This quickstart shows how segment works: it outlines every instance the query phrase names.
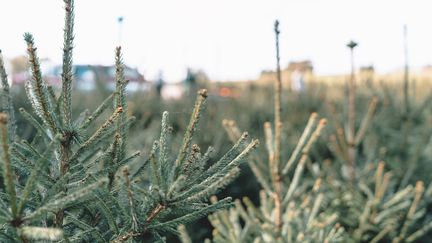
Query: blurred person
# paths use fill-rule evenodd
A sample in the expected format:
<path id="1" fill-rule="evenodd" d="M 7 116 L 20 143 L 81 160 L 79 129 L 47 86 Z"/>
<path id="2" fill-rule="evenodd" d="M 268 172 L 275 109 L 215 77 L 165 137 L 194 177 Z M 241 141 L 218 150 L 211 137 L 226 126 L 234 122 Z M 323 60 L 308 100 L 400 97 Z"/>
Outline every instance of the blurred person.
<path id="1" fill-rule="evenodd" d="M 305 91 L 305 85 L 304 76 L 303 72 L 302 72 L 298 70 L 294 70 L 291 75 L 291 90 L 295 92 L 301 92 Z"/>
<path id="2" fill-rule="evenodd" d="M 163 72 L 161 70 L 158 75 L 158 77 L 155 84 L 156 92 L 157 95 L 160 99 L 162 91 L 162 90 L 165 83 L 163 76 Z"/>
<path id="3" fill-rule="evenodd" d="M 194 72 L 189 68 L 187 68 L 187 73 L 186 77 L 184 81 L 185 90 L 187 95 L 196 93 L 197 89 L 197 78 Z"/>

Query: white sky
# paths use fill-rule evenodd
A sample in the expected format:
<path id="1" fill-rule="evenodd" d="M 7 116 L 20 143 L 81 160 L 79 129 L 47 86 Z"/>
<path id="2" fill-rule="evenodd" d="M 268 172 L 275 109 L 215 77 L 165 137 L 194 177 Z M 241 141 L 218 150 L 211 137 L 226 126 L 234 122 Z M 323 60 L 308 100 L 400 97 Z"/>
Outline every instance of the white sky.
<path id="1" fill-rule="evenodd" d="M 154 78 L 160 69 L 164 71 L 164 76 L 170 80 L 181 80 L 185 75 L 185 70 L 187 66 L 197 69 L 202 69 L 213 79 L 239 79 L 256 78 L 262 69 L 273 69 L 275 65 L 273 23 L 276 18 L 281 22 L 281 62 L 284 66 L 291 60 L 311 59 L 318 74 L 345 73 L 349 68 L 349 54 L 345 45 L 351 38 L 359 42 L 356 64 L 361 65 L 374 65 L 379 72 L 387 72 L 403 66 L 402 26 L 407 23 L 410 53 L 409 58 L 412 65 L 419 67 L 432 63 L 432 16 L 431 12 L 432 1 L 423 0 L 243 0 L 76 0 L 75 48 L 74 53 L 75 63 L 86 64 L 112 64 L 114 60 L 114 49 L 118 42 L 118 30 L 117 17 L 124 16 L 122 42 L 125 63 L 138 68 L 150 79 Z M 25 44 L 22 37 L 23 33 L 28 31 L 34 34 L 40 57 L 48 57 L 56 62 L 60 62 L 63 33 L 63 0 L 0 0 L 0 48 L 7 59 L 25 53 Z"/>

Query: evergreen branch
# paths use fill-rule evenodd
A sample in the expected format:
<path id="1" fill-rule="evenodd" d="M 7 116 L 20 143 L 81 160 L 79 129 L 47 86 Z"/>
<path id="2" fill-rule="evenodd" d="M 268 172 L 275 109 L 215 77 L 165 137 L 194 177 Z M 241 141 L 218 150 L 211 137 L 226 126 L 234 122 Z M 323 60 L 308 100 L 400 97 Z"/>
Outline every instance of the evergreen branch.
<path id="1" fill-rule="evenodd" d="M 61 240 L 63 237 L 63 232 L 61 229 L 51 228 L 37 227 L 25 226 L 20 229 L 20 233 L 25 237 L 28 239 L 35 240 L 40 240 L 57 241 Z"/>
<path id="2" fill-rule="evenodd" d="M 63 135 L 60 150 L 60 176 L 63 177 L 68 172 L 71 160 L 72 150 L 72 140 L 76 137 L 72 128 L 72 110 L 71 105 L 72 101 L 71 94 L 72 96 L 73 64 L 73 42 L 74 36 L 73 32 L 74 24 L 74 0 L 64 0 L 65 6 L 64 40 L 62 71 L 62 92 L 60 96 L 62 100 L 61 104 L 63 109 L 63 122 L 65 131 Z M 60 210 L 56 215 L 56 226 L 62 226 L 64 214 L 63 210 Z M 67 190 L 64 187 L 63 190 Z"/>
<path id="3" fill-rule="evenodd" d="M 310 138 L 303 149 L 302 152 L 303 155 L 308 155 L 313 144 L 314 144 L 321 134 L 322 130 L 323 130 L 327 123 L 327 120 L 325 119 L 320 119 L 320 120 L 315 130 L 312 134 Z"/>
<path id="4" fill-rule="evenodd" d="M 228 172 L 221 177 L 216 180 L 211 180 L 215 182 L 209 183 L 205 183 L 208 185 L 202 186 L 203 190 L 194 194 L 194 195 L 186 199 L 188 202 L 192 202 L 200 200 L 202 200 L 202 198 L 207 198 L 212 195 L 215 195 L 216 193 L 230 184 L 237 178 L 240 173 L 240 169 L 236 168 L 234 168 L 234 169 Z"/>
<path id="5" fill-rule="evenodd" d="M 260 212 L 254 205 L 251 200 L 247 197 L 243 197 L 243 202 L 247 208 L 248 212 L 250 212 L 251 216 L 254 217 L 255 217 L 263 221 L 264 222 L 270 224 L 270 225 L 274 224 Z"/>
<path id="6" fill-rule="evenodd" d="M 33 212 L 24 217 L 24 220 L 27 220 L 32 219 L 40 215 L 45 212 L 54 211 L 63 208 L 69 204 L 89 195 L 91 193 L 98 188 L 99 188 L 108 182 L 107 181 L 106 179 L 102 179 L 94 183 L 67 195 L 61 198 L 53 200 L 49 202 L 43 206 L 40 207 Z"/>
<path id="7" fill-rule="evenodd" d="M 27 141 L 25 140 L 21 140 L 21 143 L 15 143 L 16 146 L 20 149 L 32 155 L 37 158 L 39 158 L 43 157 L 43 155 L 37 151 L 37 149 Z"/>
<path id="8" fill-rule="evenodd" d="M 274 199 L 275 208 L 274 210 L 275 214 L 275 218 L 274 216 L 276 234 L 280 235 L 279 234 L 281 229 L 282 223 L 281 195 L 281 177 L 279 171 L 279 165 L 276 158 L 275 159 L 276 154 L 273 148 L 275 142 L 277 143 L 276 139 L 280 140 L 280 134 L 278 138 L 275 137 L 273 140 L 273 134 L 270 123 L 266 122 L 264 125 L 264 130 L 266 143 L 269 156 L 268 166 L 270 170 L 270 178 L 272 182 L 273 188 L 271 194 Z M 278 155 L 278 156 L 280 160 L 280 155 Z"/>
<path id="9" fill-rule="evenodd" d="M 300 160 L 294 173 L 294 176 L 286 194 L 283 200 L 282 204 L 286 205 L 289 201 L 294 193 L 294 192 L 297 187 L 300 180 L 300 177 L 302 173 L 304 168 L 304 164 L 305 164 L 308 157 L 307 155 L 303 155 Z"/>
<path id="10" fill-rule="evenodd" d="M 398 212 L 410 207 L 411 204 L 410 201 L 403 201 L 400 203 L 395 205 L 390 208 L 383 210 L 379 213 L 376 216 L 374 221 L 377 223 L 384 222 L 385 219 L 390 217 Z"/>
<path id="11" fill-rule="evenodd" d="M 19 108 L 19 110 L 22 116 L 39 131 L 44 139 L 49 141 L 51 139 L 46 130 L 39 122 L 38 120 L 29 113 L 23 108 Z"/>
<path id="12" fill-rule="evenodd" d="M 106 129 L 106 131 L 102 132 L 102 133 L 99 138 L 98 138 L 86 148 L 86 151 L 90 151 L 91 152 L 87 155 L 89 156 L 84 157 L 82 161 L 89 161 L 93 156 L 97 154 L 98 150 L 105 145 L 106 145 L 106 141 L 112 139 L 117 131 L 116 126 L 114 126 L 115 122 L 115 118 L 114 122 L 109 125 Z M 137 119 L 134 117 L 129 117 L 124 124 L 120 125 L 123 127 L 128 127 Z M 86 142 L 84 141 L 83 145 Z M 84 153 L 82 154 L 85 154 L 85 150 Z"/>
<path id="13" fill-rule="evenodd" d="M 13 160 L 16 164 L 13 165 L 18 168 L 15 169 L 21 169 L 27 172 L 32 170 L 34 166 L 34 162 L 33 164 L 30 159 L 25 155 L 19 151 L 18 151 L 16 147 L 12 147 L 10 150 L 10 153 L 13 158 Z M 50 175 L 48 175 L 46 171 L 38 171 L 48 180 L 44 182 L 49 184 L 54 182 Z"/>
<path id="14" fill-rule="evenodd" d="M 219 186 L 217 185 L 223 186 L 223 184 L 217 184 L 221 176 L 223 177 L 231 172 L 238 166 L 243 162 L 244 158 L 250 154 L 253 149 L 259 144 L 258 140 L 254 140 L 234 158 L 229 159 L 226 163 L 224 162 L 217 162 L 204 173 L 203 174 L 203 180 L 201 183 L 193 185 L 190 189 L 187 190 L 173 199 L 173 202 L 178 202 L 191 197 L 195 200 L 198 199 L 195 195 L 205 195 L 206 190 L 213 190 Z M 238 143 L 239 143 L 244 139 L 245 141 L 247 134 L 244 134 Z M 223 161 L 228 153 L 219 161 Z M 205 194 L 196 194 L 202 192 Z"/>
<path id="15" fill-rule="evenodd" d="M 39 177 L 45 173 L 41 173 L 42 170 L 44 166 L 46 166 L 48 161 L 43 158 L 40 158 L 35 164 L 29 177 L 21 193 L 17 211 L 19 215 L 20 214 L 22 213 L 23 209 L 27 202 L 29 196 L 33 189 L 36 185 L 36 182 Z"/>
<path id="16" fill-rule="evenodd" d="M 379 190 L 376 196 L 376 197 L 379 203 L 380 202 L 384 196 L 385 193 L 389 185 L 392 174 L 391 172 L 388 172 L 384 174 L 383 180 Z"/>
<path id="17" fill-rule="evenodd" d="M 120 114 L 119 118 L 117 121 L 117 131 L 121 134 L 122 138 L 122 142 L 120 145 L 120 151 L 119 155 L 122 160 L 125 155 L 125 151 L 127 139 L 127 127 L 121 125 L 126 122 L 127 105 L 125 87 L 126 89 L 127 82 L 124 76 L 124 66 L 122 58 L 121 47 L 117 47 L 115 53 L 116 80 L 116 108 L 122 108 L 124 112 Z"/>
<path id="18" fill-rule="evenodd" d="M 103 135 L 107 132 L 107 129 L 113 125 L 115 120 L 119 117 L 119 114 L 123 112 L 123 108 L 119 107 L 114 112 L 105 122 L 102 126 L 98 128 L 96 132 L 79 147 L 75 154 L 71 156 L 70 161 L 74 161 L 79 158 L 80 155 L 84 152 L 92 145 L 100 140 Z"/>
<path id="19" fill-rule="evenodd" d="M 392 225 L 387 225 L 389 226 L 384 227 L 384 229 L 379 232 L 370 242 L 371 243 L 377 243 L 381 241 L 379 240 L 382 240 L 387 234 L 393 230 L 393 229 Z"/>
<path id="20" fill-rule="evenodd" d="M 128 164 L 138 157 L 141 156 L 141 152 L 139 151 L 137 151 L 135 152 L 118 163 L 118 168 L 122 167 L 123 166 Z M 145 167 L 148 162 L 148 160 L 141 165 L 141 167 L 130 177 L 134 178 L 137 174 L 141 173 L 143 168 Z"/>
<path id="21" fill-rule="evenodd" d="M 115 219 L 113 214 L 110 209 L 109 209 L 106 201 L 99 196 L 97 195 L 95 195 L 96 200 L 101 213 L 107 220 L 107 222 L 111 230 L 115 233 L 119 233 L 119 230 Z"/>
<path id="22" fill-rule="evenodd" d="M 34 46 L 34 41 L 33 36 L 29 33 L 25 33 L 24 38 L 27 44 L 27 51 L 29 56 L 29 60 L 32 72 L 32 77 L 33 81 L 27 81 L 26 87 L 28 92 L 29 98 L 32 102 L 34 110 L 46 124 L 47 124 L 51 131 L 53 136 L 58 133 L 58 128 L 55 122 L 56 121 L 52 107 L 49 101 L 48 93 L 46 85 L 42 78 L 40 67 L 39 60 L 36 53 L 36 49 Z"/>
<path id="23" fill-rule="evenodd" d="M 62 74 L 62 92 L 61 96 L 63 99 L 63 103 L 62 101 L 63 108 L 64 122 L 67 128 L 71 128 L 71 116 L 72 118 L 71 109 L 71 91 L 73 75 L 72 70 L 73 41 L 74 37 L 73 31 L 74 23 L 74 0 L 64 0 L 65 6 L 65 14 L 64 37 L 63 57 Z"/>
<path id="24" fill-rule="evenodd" d="M 394 194 L 392 198 L 390 198 L 387 202 L 382 205 L 383 209 L 386 209 L 391 207 L 404 200 L 412 194 L 413 187 L 410 185 L 408 186 L 402 190 L 400 190 L 396 193 Z"/>
<path id="25" fill-rule="evenodd" d="M 201 173 L 204 169 L 205 164 L 208 160 L 204 161 L 201 159 L 201 155 L 199 146 L 197 144 L 193 144 L 190 153 L 186 162 L 185 164 L 184 164 L 182 176 L 183 175 L 189 179 L 189 181 L 197 178 Z"/>
<path id="26" fill-rule="evenodd" d="M 431 230 L 432 230 L 432 221 L 430 221 L 418 230 L 406 238 L 406 242 L 414 242 Z"/>
<path id="27" fill-rule="evenodd" d="M 282 175 L 286 175 L 291 167 L 295 162 L 302 149 L 306 143 L 308 138 L 312 132 L 312 129 L 316 122 L 318 116 L 317 113 L 313 112 L 310 116 L 306 126 L 297 144 L 288 161 L 282 171 Z"/>
<path id="28" fill-rule="evenodd" d="M 159 163 L 155 156 L 156 153 L 159 148 L 159 144 L 156 140 L 153 145 L 152 149 L 150 153 L 150 157 L 149 157 L 151 168 L 153 179 L 154 184 L 159 188 L 161 187 L 162 176 Z"/>
<path id="29" fill-rule="evenodd" d="M 275 116 L 274 123 L 275 129 L 274 148 L 275 146 L 274 156 L 269 162 L 274 191 L 275 209 L 275 222 L 277 238 L 280 239 L 280 233 L 282 225 L 282 213 L 281 204 L 282 190 L 280 169 L 281 153 L 281 146 L 282 126 L 281 115 L 282 111 L 281 102 L 282 85 L 280 65 L 279 44 L 279 21 L 276 20 L 274 26 L 275 35 L 276 43 L 276 53 L 277 71 L 276 69 L 277 78 L 275 84 L 274 83 L 275 97 L 274 105 L 275 111 Z"/>
<path id="30" fill-rule="evenodd" d="M 4 237 L 3 240 L 4 238 L 5 242 L 16 242 L 16 238 L 12 237 L 14 236 L 9 233 L 4 232 L 0 231 L 0 235 Z M 3 231 L 5 230 L 3 229 L 2 229 Z"/>
<path id="31" fill-rule="evenodd" d="M 190 237 L 187 232 L 186 227 L 182 224 L 180 225 L 179 225 L 177 229 L 180 234 L 180 238 L 182 243 L 192 243 L 192 241 Z"/>
<path id="32" fill-rule="evenodd" d="M 197 181 L 201 181 L 207 178 L 212 175 L 216 174 L 222 168 L 223 168 L 229 163 L 239 154 L 240 154 L 246 141 L 249 136 L 246 132 L 242 134 L 242 135 L 232 147 L 224 156 L 211 166 L 203 173 L 201 175 Z"/>
<path id="33" fill-rule="evenodd" d="M 348 98 L 347 103 L 348 113 L 346 125 L 347 129 L 346 135 L 346 139 L 348 147 L 347 153 L 348 157 L 350 181 L 352 183 L 355 179 L 355 172 L 357 152 L 357 148 L 355 144 L 356 130 L 355 131 L 356 109 L 356 86 L 355 77 L 354 54 L 354 49 L 358 44 L 352 41 L 347 45 L 350 49 L 351 59 L 351 74 L 350 78 L 348 82 Z"/>
<path id="34" fill-rule="evenodd" d="M 166 110 L 162 116 L 162 120 L 160 137 L 159 142 L 159 156 L 158 161 L 159 159 L 157 170 L 160 171 L 160 176 L 167 178 L 168 169 L 167 152 L 167 136 L 169 132 L 169 128 L 168 124 L 169 114 Z M 166 180 L 160 180 L 160 185 L 162 190 L 165 192 L 168 190 L 168 186 Z"/>
<path id="35" fill-rule="evenodd" d="M 416 144 L 414 152 L 408 162 L 408 167 L 404 174 L 404 175 L 398 188 L 402 188 L 406 186 L 414 173 L 418 165 L 418 161 L 422 155 L 423 152 L 430 140 L 432 136 L 432 133 L 430 133 L 430 127 L 428 126 L 423 128 L 421 132 L 424 134 L 420 137 L 421 140 Z"/>
<path id="36" fill-rule="evenodd" d="M 186 130 L 181 147 L 179 151 L 178 156 L 175 162 L 175 168 L 174 178 L 178 178 L 177 177 L 181 169 L 185 159 L 188 151 L 191 145 L 192 137 L 196 128 L 201 112 L 203 108 L 203 105 L 208 95 L 207 90 L 203 89 L 203 90 L 198 91 L 197 99 L 195 103 L 194 107 L 189 124 Z"/>
<path id="37" fill-rule="evenodd" d="M 308 219 L 307 224 L 307 229 L 311 229 L 313 221 L 315 220 L 316 215 L 317 215 L 322 202 L 324 197 L 324 194 L 322 193 L 320 193 L 315 200 L 315 201 Z"/>
<path id="38" fill-rule="evenodd" d="M 125 234 L 121 235 L 115 239 L 109 242 L 112 243 L 119 243 L 124 242 L 130 239 L 131 238 L 141 235 L 141 233 L 130 231 Z"/>
<path id="39" fill-rule="evenodd" d="M 218 210 L 224 209 L 232 206 L 232 202 L 231 204 L 232 199 L 230 198 L 225 198 L 203 209 L 194 212 L 175 219 L 166 222 L 153 224 L 148 226 L 148 230 L 156 230 L 154 229 L 162 230 L 166 229 L 168 230 L 166 231 L 171 231 L 167 229 L 175 229 L 179 224 L 184 224 L 188 223 Z"/>
<path id="40" fill-rule="evenodd" d="M 86 231 L 92 235 L 97 242 L 105 242 L 104 238 L 98 230 L 85 222 L 75 217 L 73 214 L 66 212 L 66 217 L 68 221 L 75 225 L 79 228 Z"/>
<path id="41" fill-rule="evenodd" d="M 361 123 L 360 128 L 357 133 L 355 137 L 355 143 L 357 147 L 363 139 L 365 135 L 373 116 L 374 112 L 375 112 L 378 101 L 378 99 L 377 97 L 373 97 L 370 102 L 367 110 L 367 114 L 364 117 Z"/>
<path id="42" fill-rule="evenodd" d="M 269 168 L 273 168 L 275 158 L 274 147 L 274 142 L 273 133 L 270 122 L 265 122 L 264 125 L 264 131 L 266 144 L 267 152 L 268 152 Z M 272 180 L 274 179 L 272 176 Z M 273 171 L 272 172 L 273 174 Z M 274 184 L 274 181 L 273 182 Z"/>
<path id="43" fill-rule="evenodd" d="M 280 65 L 279 44 L 279 36 L 280 32 L 279 27 L 279 21 L 276 20 L 274 26 L 275 37 L 276 45 L 276 61 L 277 69 L 276 71 L 277 77 L 276 81 L 274 85 L 275 95 L 275 118 L 274 122 L 275 130 L 275 163 L 274 170 L 276 170 L 276 174 L 279 174 L 280 153 L 281 143 L 281 133 L 282 127 L 281 114 L 282 110 L 281 103 L 281 99 L 282 85 Z"/>
<path id="44" fill-rule="evenodd" d="M 5 69 L 3 56 L 1 50 L 0 51 L 0 74 L 1 86 L 6 97 L 6 101 L 4 107 L 4 111 L 0 109 L 0 113 L 6 111 L 8 114 L 8 128 L 9 140 L 11 143 L 15 141 L 16 128 L 16 124 L 14 108 L 13 103 L 12 96 L 10 93 L 10 89 L 6 71 Z"/>
<path id="45" fill-rule="evenodd" d="M 224 174 L 229 172 L 235 168 L 240 165 L 241 161 L 242 163 L 246 157 L 259 145 L 259 141 L 256 139 L 250 142 L 245 149 L 228 164 L 223 168 L 216 174 L 205 180 L 206 181 L 212 181 L 212 179 L 217 177 L 217 174 Z"/>
<path id="46" fill-rule="evenodd" d="M 174 194 L 181 190 L 185 186 L 186 180 L 186 176 L 184 175 L 180 175 L 172 184 L 169 189 L 167 193 L 167 197 L 168 199 L 172 199 Z"/>
<path id="47" fill-rule="evenodd" d="M 129 204 L 132 222 L 132 230 L 137 230 L 138 226 L 137 216 L 136 215 L 134 201 L 133 194 L 129 177 L 129 171 L 127 165 L 123 170 L 123 174 L 125 178 L 126 187 L 127 189 L 127 193 Z"/>
<path id="48" fill-rule="evenodd" d="M 415 213 L 419 204 L 424 191 L 424 184 L 421 180 L 416 183 L 415 191 L 415 195 L 410 208 L 409 209 L 406 218 L 399 235 L 397 238 L 396 242 L 400 242 L 403 239 L 405 239 L 409 227 L 412 225 L 414 216 Z"/>
<path id="49" fill-rule="evenodd" d="M 117 165 L 120 154 L 119 153 L 121 141 L 121 135 L 117 132 L 114 137 L 114 141 L 113 143 L 104 155 L 105 155 L 103 159 L 107 161 L 103 164 L 107 167 L 104 169 L 108 171 L 108 181 L 109 179 L 108 186 L 109 190 L 111 190 L 113 186 L 116 172 L 119 167 Z"/>
<path id="50" fill-rule="evenodd" d="M 88 109 L 84 109 L 78 116 L 75 120 L 73 126 L 74 124 L 74 126 L 79 128 L 84 123 L 87 118 L 91 115 L 89 110 Z"/>
<path id="51" fill-rule="evenodd" d="M 5 113 L 0 113 L 0 125 L 1 145 L 3 156 L 2 160 L 3 160 L 2 166 L 3 172 L 3 178 L 4 182 L 9 198 L 13 218 L 18 217 L 17 202 L 17 194 L 15 189 L 15 185 L 10 157 L 9 150 L 8 139 L 7 128 L 8 118 Z"/>
<path id="52" fill-rule="evenodd" d="M 245 222 L 250 222 L 252 220 L 247 213 L 243 207 L 240 200 L 238 199 L 236 199 L 235 202 L 235 208 L 238 212 L 239 214 Z"/>
<path id="53" fill-rule="evenodd" d="M 89 125 L 101 115 L 111 104 L 111 102 L 116 94 L 117 93 L 111 93 L 95 110 L 81 125 L 79 129 L 82 130 L 86 129 Z"/>
<path id="54" fill-rule="evenodd" d="M 222 124 L 224 128 L 229 136 L 230 140 L 234 143 L 241 137 L 241 133 L 239 128 L 234 120 L 230 120 L 224 119 L 222 122 Z"/>
<path id="55" fill-rule="evenodd" d="M 267 168 L 262 166 L 263 163 L 261 163 L 260 159 L 254 154 L 248 164 L 255 176 L 260 185 L 265 189 L 267 193 L 271 194 L 271 187 L 267 179 L 266 174 Z M 225 120 L 227 119 L 223 120 L 222 124 L 228 134 L 231 141 L 231 142 L 235 143 L 241 136 L 242 135 L 234 120 Z"/>
<path id="56" fill-rule="evenodd" d="M 166 206 L 161 204 L 158 204 L 157 206 L 153 208 L 153 209 L 149 214 L 146 219 L 146 224 L 148 224 L 152 222 L 154 218 L 156 218 L 159 214 L 160 213 L 165 209 L 166 209 Z"/>

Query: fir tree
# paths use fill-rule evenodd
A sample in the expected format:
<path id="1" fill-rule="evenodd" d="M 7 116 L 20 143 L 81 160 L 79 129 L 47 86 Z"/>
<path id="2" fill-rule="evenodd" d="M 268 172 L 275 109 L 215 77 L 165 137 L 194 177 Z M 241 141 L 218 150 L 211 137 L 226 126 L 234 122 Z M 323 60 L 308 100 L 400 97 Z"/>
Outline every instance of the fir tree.
<path id="1" fill-rule="evenodd" d="M 72 109 L 74 16 L 74 0 L 65 0 L 65 18 L 62 77 L 62 87 L 59 95 L 43 80 L 35 42 L 32 34 L 26 33 L 24 37 L 27 47 L 31 77 L 25 84 L 27 96 L 32 106 L 33 113 L 20 108 L 21 115 L 36 128 L 37 133 L 30 141 L 20 140 L 16 132 L 14 108 L 2 56 L 0 55 L 1 100 L 0 107 L 1 163 L 3 188 L 0 194 L 0 241 L 7 242 L 42 240 L 68 242 L 96 241 L 101 242 L 141 242 L 146 239 L 163 240 L 164 233 L 176 233 L 178 224 L 186 223 L 232 205 L 231 198 L 226 198 L 212 205 L 207 199 L 232 182 L 239 173 L 239 166 L 259 143 L 256 139 L 248 144 L 248 134 L 244 134 L 228 152 L 214 164 L 209 164 L 212 148 L 202 154 L 198 145 L 192 143 L 207 94 L 206 90 L 199 91 L 197 100 L 179 152 L 173 157 L 170 153 L 171 128 L 168 119 L 168 111 L 163 114 L 160 138 L 155 142 L 148 158 L 137 170 L 128 169 L 140 152 L 130 153 L 127 148 L 128 130 L 134 118 L 127 116 L 126 86 L 128 82 L 124 76 L 124 68 L 120 46 L 115 50 L 116 90 L 109 96 L 91 113 L 84 111 L 75 118 Z M 103 119 L 107 112 L 109 117 Z"/>
<path id="2" fill-rule="evenodd" d="M 277 76 L 275 84 L 275 103 L 274 134 L 270 121 L 264 124 L 268 163 L 263 163 L 259 156 L 254 156 L 249 165 L 263 189 L 260 193 L 260 207 L 255 206 L 246 196 L 242 201 L 236 200 L 234 208 L 217 212 L 208 217 L 214 228 L 212 242 L 331 242 L 342 241 L 344 236 L 344 229 L 337 224 L 338 214 L 324 212 L 320 209 L 326 204 L 320 178 L 317 178 L 314 184 L 310 184 L 310 180 L 301 180 L 304 169 L 309 159 L 309 152 L 321 133 L 326 123 L 325 119 L 318 120 L 318 114 L 312 113 L 304 131 L 296 147 L 286 161 L 282 161 L 281 146 L 283 124 L 281 120 L 281 95 L 282 91 L 279 61 L 279 24 L 276 20 L 275 25 L 276 42 Z M 234 121 L 225 120 L 223 124 L 231 139 L 238 138 L 240 130 Z M 214 203 L 218 201 L 213 198 Z"/>

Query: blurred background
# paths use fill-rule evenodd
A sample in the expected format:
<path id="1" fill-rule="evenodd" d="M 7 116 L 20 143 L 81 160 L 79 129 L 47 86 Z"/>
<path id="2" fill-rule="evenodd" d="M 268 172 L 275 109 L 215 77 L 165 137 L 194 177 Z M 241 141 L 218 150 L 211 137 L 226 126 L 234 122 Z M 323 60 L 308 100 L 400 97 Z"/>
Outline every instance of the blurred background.
<path id="1" fill-rule="evenodd" d="M 113 65 L 114 46 L 123 45 L 125 63 L 143 76 L 146 81 L 155 82 L 162 76 L 167 83 L 181 82 L 186 78 L 188 69 L 205 74 L 210 81 L 248 81 L 260 79 L 262 71 L 274 69 L 274 38 L 271 26 L 276 18 L 281 21 L 281 64 L 285 68 L 292 62 L 310 62 L 314 75 L 323 76 L 346 74 L 349 70 L 349 57 L 343 45 L 353 38 L 359 43 L 356 65 L 360 68 L 372 68 L 376 73 L 389 75 L 399 71 L 403 65 L 403 25 L 408 26 L 409 58 L 412 69 L 421 74 L 428 72 L 432 54 L 432 35 L 428 34 L 428 26 L 432 21 L 428 1 L 418 0 L 362 0 L 310 0 L 228 1 L 171 0 L 151 1 L 125 0 L 76 1 L 75 48 L 74 61 L 80 65 Z M 0 43 L 5 57 L 9 60 L 10 71 L 18 82 L 23 78 L 21 72 L 25 46 L 21 36 L 28 30 L 34 34 L 40 55 L 47 69 L 53 69 L 61 62 L 62 32 L 63 24 L 62 1 L 46 0 L 40 1 L 17 0 L 1 2 L 0 28 L 3 34 Z"/>

